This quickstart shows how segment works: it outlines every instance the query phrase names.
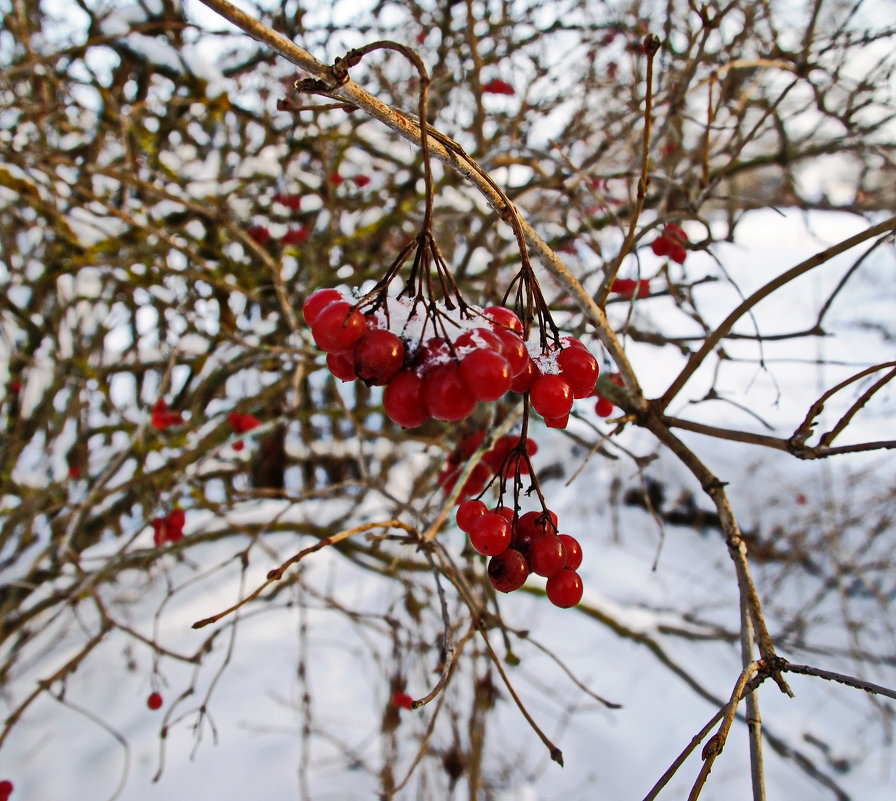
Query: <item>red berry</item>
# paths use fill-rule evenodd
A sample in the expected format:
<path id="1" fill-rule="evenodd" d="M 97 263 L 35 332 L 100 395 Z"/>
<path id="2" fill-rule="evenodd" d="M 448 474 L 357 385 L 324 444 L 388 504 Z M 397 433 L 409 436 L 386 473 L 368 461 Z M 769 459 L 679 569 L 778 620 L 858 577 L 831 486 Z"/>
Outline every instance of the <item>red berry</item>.
<path id="1" fill-rule="evenodd" d="M 515 516 L 514 510 L 512 508 L 502 505 L 500 505 L 491 510 L 491 511 L 501 516 L 510 523 L 512 524 Z"/>
<path id="2" fill-rule="evenodd" d="M 454 341 L 454 348 L 459 351 L 462 349 L 467 349 L 472 350 L 484 348 L 501 353 L 503 348 L 502 341 L 496 331 L 481 327 L 462 332 Z"/>
<path id="3" fill-rule="evenodd" d="M 552 418 L 545 418 L 545 424 L 547 428 L 564 429 L 567 427 L 569 419 L 569 413 L 560 417 Z"/>
<path id="4" fill-rule="evenodd" d="M 485 488 L 486 484 L 491 476 L 491 473 L 488 468 L 483 462 L 479 462 L 475 466 L 462 487 L 459 493 L 458 499 L 461 500 L 470 496 L 479 495 Z"/>
<path id="5" fill-rule="evenodd" d="M 515 377 L 526 369 L 530 359 L 525 343 L 520 335 L 514 330 L 503 328 L 497 328 L 494 332 L 501 344 L 501 353 L 509 362 L 512 376 Z"/>
<path id="6" fill-rule="evenodd" d="M 355 370 L 353 354 L 346 352 L 341 353 L 328 353 L 326 356 L 326 364 L 332 375 L 343 381 L 352 381 L 358 378 L 357 374 Z"/>
<path id="7" fill-rule="evenodd" d="M 0 783 L 0 799 L 6 800 L 10 796 L 13 791 L 14 787 L 13 783 L 9 780 L 2 780 Z"/>
<path id="8" fill-rule="evenodd" d="M 413 699 L 406 693 L 398 691 L 393 694 L 390 702 L 392 706 L 410 710 L 413 706 Z"/>
<path id="9" fill-rule="evenodd" d="M 369 176 L 365 175 L 359 175 L 352 178 L 352 180 L 358 188 L 362 188 L 370 184 L 371 180 Z"/>
<path id="10" fill-rule="evenodd" d="M 502 553 L 493 557 L 489 561 L 487 570 L 489 579 L 493 587 L 498 591 L 508 593 L 520 588 L 525 582 L 530 572 L 528 564 L 523 554 L 513 548 L 509 548 Z"/>
<path id="11" fill-rule="evenodd" d="M 332 302 L 342 300 L 342 296 L 340 292 L 333 288 L 322 288 L 311 293 L 304 302 L 302 308 L 303 319 L 308 326 L 312 325 L 318 314 L 321 311 Z"/>
<path id="12" fill-rule="evenodd" d="M 480 500 L 469 499 L 462 502 L 458 507 L 456 513 L 456 521 L 459 528 L 466 533 L 469 533 L 471 527 L 475 520 L 488 512 L 486 504 Z"/>
<path id="13" fill-rule="evenodd" d="M 530 390 L 534 382 L 541 374 L 538 368 L 527 352 L 527 362 L 521 371 L 514 376 L 511 386 L 512 391 L 522 394 Z"/>
<path id="14" fill-rule="evenodd" d="M 502 553 L 509 547 L 511 540 L 511 525 L 503 516 L 494 512 L 486 512 L 474 520 L 468 533 L 470 543 L 475 550 L 483 555 L 494 556 Z"/>
<path id="15" fill-rule="evenodd" d="M 401 368 L 404 361 L 405 351 L 404 343 L 396 334 L 384 329 L 376 329 L 367 332 L 356 344 L 354 350 L 354 366 L 357 377 L 369 385 L 378 386 L 385 385 Z"/>
<path id="16" fill-rule="evenodd" d="M 475 432 L 464 438 L 458 446 L 456 450 L 457 454 L 463 458 L 467 458 L 471 457 L 481 444 L 485 436 L 485 432 L 481 430 Z"/>
<path id="17" fill-rule="evenodd" d="M 383 398 L 384 409 L 387 415 L 392 421 L 405 428 L 413 428 L 419 426 L 430 417 L 423 399 L 423 381 L 414 371 L 406 370 L 396 374 L 385 387 Z"/>
<path id="18" fill-rule="evenodd" d="M 163 702 L 161 694 L 157 692 L 152 692 L 148 697 L 146 702 L 149 709 L 152 710 L 158 710 L 162 706 Z"/>
<path id="19" fill-rule="evenodd" d="M 515 312 L 503 306 L 490 306 L 483 309 L 483 313 L 491 322 L 493 328 L 506 328 L 517 332 L 522 335 L 524 331 L 522 322 Z"/>
<path id="20" fill-rule="evenodd" d="M 260 225 L 256 225 L 248 228 L 246 232 L 258 245 L 263 246 L 270 240 L 271 235 L 269 230 L 266 226 Z"/>
<path id="21" fill-rule="evenodd" d="M 494 78 L 481 85 L 483 93 L 487 93 L 507 95 L 513 95 L 515 92 L 514 88 L 508 83 L 498 78 Z"/>
<path id="22" fill-rule="evenodd" d="M 281 244 L 285 246 L 288 245 L 295 245 L 304 243 L 309 235 L 308 229 L 303 226 L 294 227 L 289 228 L 285 234 L 281 238 Z"/>
<path id="23" fill-rule="evenodd" d="M 531 570 L 541 576 L 549 577 L 563 569 L 567 558 L 563 542 L 556 534 L 545 534 L 531 541 L 528 552 L 528 559 Z"/>
<path id="24" fill-rule="evenodd" d="M 531 544 L 537 539 L 549 535 L 553 536 L 556 532 L 556 516 L 552 511 L 547 518 L 543 512 L 537 511 L 529 511 L 518 517 L 514 530 L 512 545 L 527 555 Z"/>
<path id="25" fill-rule="evenodd" d="M 581 564 L 583 556 L 580 543 L 572 536 L 565 534 L 560 534 L 559 537 L 564 544 L 566 559 L 564 567 L 576 571 Z"/>
<path id="26" fill-rule="evenodd" d="M 248 432 L 261 425 L 261 422 L 252 414 L 233 411 L 228 414 L 227 418 L 234 432 L 239 434 Z"/>
<path id="27" fill-rule="evenodd" d="M 433 368 L 449 361 L 452 357 L 450 343 L 443 337 L 431 337 L 419 346 L 414 357 L 414 363 L 422 377 L 430 372 Z"/>
<path id="28" fill-rule="evenodd" d="M 573 403 L 573 393 L 570 384 L 560 375 L 549 374 L 538 377 L 534 382 L 530 390 L 530 397 L 532 408 L 543 417 L 547 419 L 561 418 L 571 410 Z"/>
<path id="29" fill-rule="evenodd" d="M 571 385 L 574 397 L 579 398 L 586 397 L 592 393 L 599 371 L 599 367 L 597 361 L 588 351 L 581 347 L 567 347 L 558 354 L 557 359 L 558 365 L 561 369 L 562 375 Z"/>
<path id="30" fill-rule="evenodd" d="M 595 413 L 600 417 L 608 417 L 613 413 L 614 405 L 610 400 L 602 396 L 598 396 L 595 406 Z"/>
<path id="31" fill-rule="evenodd" d="M 357 309 L 353 309 L 351 304 L 341 299 L 330 303 L 318 313 L 311 326 L 312 335 L 317 346 L 322 350 L 329 353 L 336 353 L 350 350 L 367 330 L 365 318 Z"/>
<path id="32" fill-rule="evenodd" d="M 430 415 L 437 420 L 453 422 L 466 418 L 474 409 L 477 401 L 462 379 L 458 364 L 453 361 L 434 367 L 423 379 L 423 397 L 425 405 Z"/>
<path id="33" fill-rule="evenodd" d="M 575 606 L 581 599 L 583 592 L 583 586 L 581 578 L 574 570 L 564 568 L 548 578 L 546 586 L 546 594 L 551 603 L 558 607 L 565 608 Z"/>
<path id="34" fill-rule="evenodd" d="M 497 351 L 481 348 L 469 353 L 463 357 L 460 363 L 460 373 L 465 384 L 476 399 L 483 401 L 493 401 L 498 399 L 510 389 L 512 381 L 509 362 Z"/>

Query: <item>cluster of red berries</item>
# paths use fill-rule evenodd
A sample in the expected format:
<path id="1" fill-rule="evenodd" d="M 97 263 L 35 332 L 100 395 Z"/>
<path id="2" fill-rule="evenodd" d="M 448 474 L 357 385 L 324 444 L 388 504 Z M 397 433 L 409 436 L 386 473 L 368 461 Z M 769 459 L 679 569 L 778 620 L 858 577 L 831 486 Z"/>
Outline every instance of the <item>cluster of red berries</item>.
<path id="1" fill-rule="evenodd" d="M 652 251 L 658 256 L 667 256 L 673 261 L 682 264 L 686 257 L 686 250 L 689 243 L 688 236 L 682 228 L 674 224 L 668 224 L 663 227 L 662 233 L 651 244 Z"/>
<path id="2" fill-rule="evenodd" d="M 149 709 L 154 711 L 159 709 L 163 704 L 163 699 L 160 693 L 156 692 L 152 692 L 147 698 L 146 704 Z"/>
<path id="3" fill-rule="evenodd" d="M 487 572 L 492 586 L 499 591 L 508 593 L 520 588 L 532 572 L 547 578 L 546 593 L 549 600 L 556 606 L 564 608 L 575 606 L 581 599 L 583 591 L 582 580 L 576 571 L 582 561 L 582 550 L 578 541 L 570 535 L 558 534 L 556 514 L 549 511 L 530 511 L 518 516 L 510 507 L 500 506 L 490 510 L 482 500 L 468 499 L 459 505 L 456 514 L 456 521 L 460 529 L 467 534 L 471 546 L 479 553 L 489 557 Z"/>
<path id="4" fill-rule="evenodd" d="M 150 423 L 152 427 L 157 430 L 163 430 L 170 427 L 182 425 L 184 421 L 181 412 L 170 410 L 166 402 L 163 398 L 159 398 L 154 403 L 150 411 Z"/>
<path id="5" fill-rule="evenodd" d="M 154 532 L 153 538 L 154 545 L 158 547 L 168 542 L 178 542 L 183 539 L 183 529 L 185 522 L 185 513 L 183 509 L 176 507 L 170 511 L 163 517 L 156 517 L 150 522 Z"/>
<path id="6" fill-rule="evenodd" d="M 0 783 L 0 801 L 5 801 L 9 798 L 13 791 L 14 787 L 13 783 L 9 780 L 2 780 Z"/>
<path id="7" fill-rule="evenodd" d="M 227 415 L 227 419 L 234 433 L 238 434 L 242 434 L 252 430 L 261 424 L 259 420 L 252 414 L 233 411 Z M 234 450 L 239 451 L 244 448 L 244 444 L 242 440 L 237 440 L 233 445 Z"/>
<path id="8" fill-rule="evenodd" d="M 615 278 L 611 284 L 610 291 L 617 294 L 626 299 L 639 298 L 647 297 L 650 293 L 650 282 L 646 279 Z"/>
<path id="9" fill-rule="evenodd" d="M 471 310 L 472 316 L 459 323 L 451 322 L 458 329 L 455 337 L 435 336 L 422 339 L 429 320 L 415 311 L 412 301 L 391 300 L 389 307 L 364 314 L 334 289 L 321 289 L 312 293 L 303 304 L 303 317 L 318 347 L 327 353 L 327 365 L 332 374 L 343 381 L 360 380 L 371 386 L 385 386 L 383 401 L 387 416 L 402 427 L 415 428 L 431 418 L 443 421 L 458 421 L 470 416 L 478 402 L 496 401 L 508 392 L 529 393 L 532 408 L 544 418 L 548 427 L 565 428 L 574 399 L 591 395 L 599 370 L 597 360 L 573 337 L 562 337 L 560 345 L 531 355 L 523 338 L 523 324 L 513 311 L 500 305 Z"/>
<path id="10" fill-rule="evenodd" d="M 490 449 L 483 454 L 462 486 L 457 499 L 458 504 L 468 497 L 481 495 L 492 477 L 499 474 L 505 477 L 528 474 L 530 470 L 528 462 L 521 458 L 509 458 L 509 453 L 520 445 L 520 437 L 516 435 L 506 435 L 498 439 Z M 479 431 L 465 438 L 447 457 L 445 466 L 440 473 L 437 480 L 440 487 L 448 494 L 452 491 L 466 463 L 479 447 L 485 435 L 484 431 Z M 527 456 L 531 458 L 537 451 L 537 443 L 527 437 L 524 448 Z"/>

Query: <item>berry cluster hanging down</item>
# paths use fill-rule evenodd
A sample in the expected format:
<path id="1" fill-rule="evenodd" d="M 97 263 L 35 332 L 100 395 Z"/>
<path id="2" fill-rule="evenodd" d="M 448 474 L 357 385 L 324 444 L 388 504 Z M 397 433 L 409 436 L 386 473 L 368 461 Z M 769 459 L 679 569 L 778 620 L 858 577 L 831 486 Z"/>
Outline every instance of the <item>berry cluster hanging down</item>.
<path id="1" fill-rule="evenodd" d="M 582 550 L 578 541 L 570 535 L 558 533 L 556 514 L 549 511 L 530 511 L 518 516 L 510 507 L 500 506 L 490 510 L 482 500 L 468 499 L 459 505 L 456 514 L 457 526 L 467 534 L 473 549 L 489 558 L 487 571 L 490 582 L 499 591 L 507 593 L 520 589 L 532 572 L 547 578 L 546 591 L 547 597 L 554 605 L 564 608 L 575 606 L 582 597 L 583 585 L 577 570 L 582 561 Z"/>

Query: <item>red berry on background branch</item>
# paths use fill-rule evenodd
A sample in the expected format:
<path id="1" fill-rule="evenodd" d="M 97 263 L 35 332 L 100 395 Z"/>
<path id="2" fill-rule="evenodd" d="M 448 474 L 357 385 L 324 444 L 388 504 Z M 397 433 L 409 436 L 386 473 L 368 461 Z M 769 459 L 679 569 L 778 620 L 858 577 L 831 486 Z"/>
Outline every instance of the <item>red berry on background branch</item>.
<path id="1" fill-rule="evenodd" d="M 148 697 L 146 703 L 148 708 L 154 711 L 159 709 L 163 704 L 163 699 L 160 693 L 156 692 L 152 692 Z"/>
<path id="2" fill-rule="evenodd" d="M 13 782 L 9 780 L 2 780 L 0 783 L 0 801 L 5 801 L 9 798 L 12 793 L 14 789 Z"/>
<path id="3" fill-rule="evenodd" d="M 156 400 L 151 408 L 150 421 L 150 425 L 157 430 L 163 430 L 167 428 L 181 425 L 184 423 L 181 412 L 173 411 L 168 408 L 167 402 L 164 399 L 160 398 Z"/>
<path id="4" fill-rule="evenodd" d="M 487 93 L 509 95 L 515 94 L 514 88 L 507 82 L 497 78 L 493 78 L 482 85 L 482 92 Z"/>
<path id="5" fill-rule="evenodd" d="M 610 287 L 610 291 L 626 299 L 647 297 L 650 293 L 650 282 L 646 279 L 615 278 Z"/>
<path id="6" fill-rule="evenodd" d="M 656 256 L 668 256 L 671 260 L 680 264 L 684 262 L 687 254 L 686 248 L 689 244 L 688 236 L 682 228 L 674 224 L 667 224 L 660 235 L 651 243 L 651 248 Z"/>
<path id="7" fill-rule="evenodd" d="M 413 700 L 411 696 L 404 692 L 399 691 L 392 694 L 390 701 L 391 705 L 398 708 L 410 710 L 413 708 Z"/>

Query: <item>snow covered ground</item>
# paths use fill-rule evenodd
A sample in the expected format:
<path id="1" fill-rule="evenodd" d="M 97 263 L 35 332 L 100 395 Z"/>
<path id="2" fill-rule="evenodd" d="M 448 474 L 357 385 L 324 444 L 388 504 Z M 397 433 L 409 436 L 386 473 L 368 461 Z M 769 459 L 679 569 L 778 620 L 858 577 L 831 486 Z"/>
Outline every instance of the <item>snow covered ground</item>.
<path id="1" fill-rule="evenodd" d="M 303 561 L 304 585 L 242 609 L 236 630 L 225 619 L 201 670 L 172 656 L 155 662 L 150 650 L 111 634 L 66 682 L 64 696 L 35 701 L 0 752 L 0 775 L 16 782 L 15 799 L 202 799 L 375 798 L 377 771 L 390 745 L 381 733 L 395 662 L 386 615 L 401 616 L 403 590 L 325 549 Z M 532 716 L 564 753 L 565 768 L 556 766 L 492 673 L 499 692 L 495 714 L 488 718 L 485 774 L 500 801 L 640 799 L 719 706 L 710 699 L 727 699 L 741 667 L 737 639 L 704 635 L 738 631 L 738 602 L 733 570 L 718 530 L 666 525 L 664 532 L 643 509 L 622 504 L 619 493 L 641 485 L 633 462 L 593 456 L 568 486 L 585 453 L 561 433 L 537 428 L 536 468 L 551 468 L 543 488 L 564 530 L 579 537 L 585 550 L 583 605 L 597 614 L 555 609 L 539 596 L 517 592 L 499 600 L 508 627 L 526 629 L 592 691 L 622 707 L 610 710 L 584 693 L 555 662 L 526 640 L 513 640 L 520 665 L 504 666 Z M 702 422 L 788 436 L 820 392 L 866 364 L 893 358 L 893 346 L 868 324 L 892 325 L 896 282 L 893 252 L 883 247 L 862 267 L 834 303 L 825 325 L 832 337 L 762 344 L 767 370 L 758 369 L 756 341 L 729 343 L 716 386 L 722 399 L 701 401 L 711 378 L 700 370 L 679 396 L 670 413 Z M 726 483 L 742 526 L 768 544 L 801 531 L 814 562 L 845 567 L 860 560 L 862 510 L 882 520 L 891 517 L 896 458 L 887 450 L 809 463 L 775 451 L 682 432 L 682 437 Z M 894 702 L 817 679 L 791 676 L 795 699 L 783 697 L 769 681 L 758 695 L 767 732 L 836 781 L 853 800 L 887 801 L 896 786 L 892 733 Z M 896 643 L 881 595 L 892 601 L 893 575 L 867 597 L 845 591 L 816 595 L 822 582 L 813 572 L 759 562 L 754 569 L 782 655 L 896 687 Z M 193 654 L 212 629 L 192 630 L 191 623 L 219 611 L 262 582 L 268 570 L 306 544 L 275 534 L 253 553 L 243 583 L 228 540 L 191 549 L 184 564 L 171 557 L 148 574 L 135 568 L 111 592 L 129 600 L 127 624 L 175 654 Z M 697 297 L 707 318 L 718 321 L 746 295 L 779 272 L 864 227 L 862 220 L 844 215 L 756 212 L 739 229 L 739 242 L 714 249 L 732 279 L 699 286 Z M 755 310 L 756 325 L 767 334 L 806 327 L 857 254 L 850 251 L 775 295 Z M 81 633 L 71 622 L 83 613 L 85 630 L 93 625 L 89 611 L 76 609 L 71 618 L 46 626 L 46 653 L 21 669 L 2 690 L 6 711 L 78 650 Z M 709 801 L 751 798 L 745 727 L 738 722 L 702 796 Z M 658 454 L 644 474 L 665 485 L 668 506 L 689 490 L 702 510 L 711 508 L 692 479 L 644 433 L 633 429 L 620 439 L 636 455 Z M 770 746 L 765 750 L 769 797 L 802 801 L 835 796 Z M 856 417 L 846 441 L 895 438 L 896 392 L 891 385 Z M 648 394 L 660 394 L 682 365 L 682 356 L 631 343 L 628 351 Z M 399 714 L 397 750 L 390 756 L 396 777 L 404 776 L 438 702 Z M 423 696 L 435 680 L 431 651 L 399 655 L 409 694 Z M 244 510 L 249 516 L 326 516 L 326 504 L 288 509 L 272 500 Z M 696 755 L 681 770 L 659 798 L 685 798 L 700 765 Z M 469 703 L 472 672 L 463 661 L 448 690 L 453 704 Z M 636 308 L 669 331 L 678 311 L 661 299 Z M 846 649 L 868 636 L 885 659 L 874 665 L 847 656 Z M 896 527 L 882 525 L 875 546 L 884 558 L 896 543 Z M 186 537 L 215 526 L 207 514 L 189 513 Z M 458 555 L 463 536 L 451 527 L 441 535 L 448 551 Z M 144 699 L 155 689 L 166 699 L 161 711 L 148 711 Z M 440 723 L 431 745 L 444 750 L 450 738 Z M 425 788 L 412 781 L 403 798 L 425 798 Z M 845 649 L 841 657 L 813 656 L 812 649 Z M 825 412 L 828 423 L 847 402 L 838 398 Z M 503 654 L 499 632 L 490 631 L 491 642 Z M 371 618 L 361 626 L 344 609 Z M 749 333 L 752 324 L 745 318 L 734 330 Z M 587 434 L 587 424 L 576 420 L 570 429 Z M 166 599 L 166 584 L 183 588 Z M 696 333 L 681 319 L 682 335 Z M 341 508 L 355 499 L 333 499 Z"/>

